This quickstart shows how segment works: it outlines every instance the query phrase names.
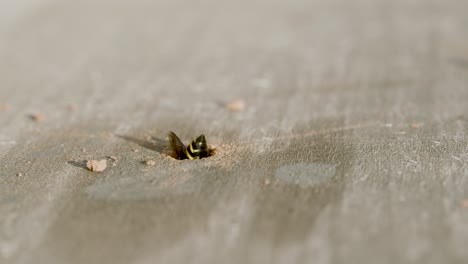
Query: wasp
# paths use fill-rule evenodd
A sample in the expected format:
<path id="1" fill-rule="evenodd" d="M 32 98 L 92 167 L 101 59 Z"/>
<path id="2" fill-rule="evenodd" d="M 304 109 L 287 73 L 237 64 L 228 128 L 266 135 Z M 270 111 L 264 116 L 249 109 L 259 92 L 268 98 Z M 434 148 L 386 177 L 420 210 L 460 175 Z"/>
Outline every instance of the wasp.
<path id="1" fill-rule="evenodd" d="M 198 159 L 205 158 L 211 156 L 213 152 L 213 149 L 210 149 L 207 143 L 205 135 L 203 134 L 194 139 L 190 144 L 186 147 L 176 134 L 174 132 L 170 131 L 168 135 L 169 143 L 172 149 L 175 158 L 180 160 L 187 159 L 193 160 Z"/>

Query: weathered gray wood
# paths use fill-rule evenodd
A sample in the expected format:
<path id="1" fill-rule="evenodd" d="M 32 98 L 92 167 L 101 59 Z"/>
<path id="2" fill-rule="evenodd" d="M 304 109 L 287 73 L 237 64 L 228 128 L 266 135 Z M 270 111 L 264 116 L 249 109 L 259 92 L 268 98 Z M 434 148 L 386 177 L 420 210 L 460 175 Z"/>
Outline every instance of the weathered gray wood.
<path id="1" fill-rule="evenodd" d="M 0 158 L 0 263 L 411 263 L 468 263 L 468 204 L 468 153 L 467 149 L 468 83 L 468 5 L 466 1 L 315 0 L 195 1 L 86 1 L 8 1 L 0 5 L 9 7 L 0 24 Z M 167 156 L 166 134 L 172 129 L 186 142 L 202 132 L 217 149 L 216 156 L 198 161 L 176 161 Z M 83 160 L 98 159 L 115 156 L 104 173 L 91 173 L 84 168 Z M 248 103 L 244 112 L 231 113 L 222 105 L 239 97 Z M 41 111 L 47 120 L 35 123 L 27 116 Z M 152 158 L 156 166 L 142 164 Z"/>

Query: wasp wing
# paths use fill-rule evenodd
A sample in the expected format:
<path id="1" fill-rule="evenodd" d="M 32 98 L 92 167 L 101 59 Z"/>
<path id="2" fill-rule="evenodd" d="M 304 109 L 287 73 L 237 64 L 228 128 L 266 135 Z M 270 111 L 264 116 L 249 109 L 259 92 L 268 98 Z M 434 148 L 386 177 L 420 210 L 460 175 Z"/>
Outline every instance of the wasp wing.
<path id="1" fill-rule="evenodd" d="M 186 147 L 176 134 L 174 132 L 170 131 L 168 135 L 169 142 L 175 158 L 178 159 L 186 159 L 188 158 L 186 154 Z"/>

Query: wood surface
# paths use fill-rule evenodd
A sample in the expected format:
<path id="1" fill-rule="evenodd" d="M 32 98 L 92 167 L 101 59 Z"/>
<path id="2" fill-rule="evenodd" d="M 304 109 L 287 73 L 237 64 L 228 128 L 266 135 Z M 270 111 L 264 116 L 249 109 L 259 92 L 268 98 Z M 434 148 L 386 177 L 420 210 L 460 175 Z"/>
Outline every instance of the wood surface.
<path id="1" fill-rule="evenodd" d="M 184 0 L 94 0 L 72 1 L 4 0 L 0 4 L 0 263 L 138 263 L 422 263 L 468 263 L 468 26 L 468 1 L 448 0 L 290 0 Z M 169 130 L 176 132 L 186 144 L 203 132 L 217 153 L 208 159 L 178 161 L 169 156 L 167 137 Z M 100 173 L 88 171 L 85 161 L 107 159 L 107 169 Z M 245 101 L 245 108 L 233 113 L 224 104 L 239 99 Z"/>

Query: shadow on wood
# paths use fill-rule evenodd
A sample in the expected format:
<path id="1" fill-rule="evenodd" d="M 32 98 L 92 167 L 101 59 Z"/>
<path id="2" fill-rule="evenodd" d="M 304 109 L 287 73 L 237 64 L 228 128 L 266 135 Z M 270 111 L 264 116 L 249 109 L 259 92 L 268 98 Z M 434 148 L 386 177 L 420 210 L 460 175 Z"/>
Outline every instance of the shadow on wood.
<path id="1" fill-rule="evenodd" d="M 81 160 L 83 161 L 68 161 L 67 163 L 79 168 L 85 169 L 85 170 L 89 171 L 88 167 L 87 166 L 87 161 L 85 160 Z"/>
<path id="2" fill-rule="evenodd" d="M 150 150 L 155 151 L 162 154 L 168 154 L 164 152 L 164 149 L 168 146 L 168 142 L 165 140 L 159 138 L 153 137 L 151 137 L 151 140 L 147 140 L 125 135 L 118 135 L 116 136 L 127 141 L 138 144 L 140 146 Z"/>

